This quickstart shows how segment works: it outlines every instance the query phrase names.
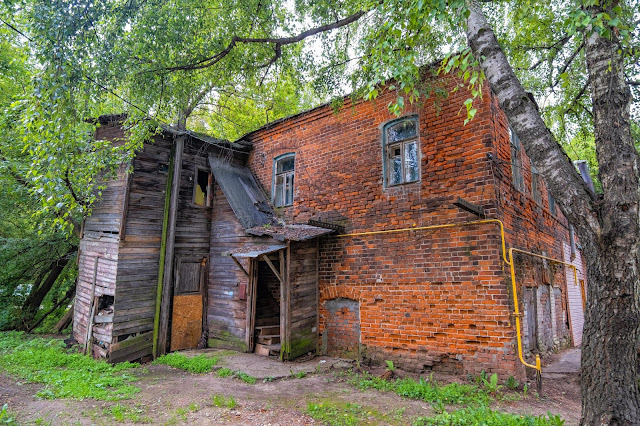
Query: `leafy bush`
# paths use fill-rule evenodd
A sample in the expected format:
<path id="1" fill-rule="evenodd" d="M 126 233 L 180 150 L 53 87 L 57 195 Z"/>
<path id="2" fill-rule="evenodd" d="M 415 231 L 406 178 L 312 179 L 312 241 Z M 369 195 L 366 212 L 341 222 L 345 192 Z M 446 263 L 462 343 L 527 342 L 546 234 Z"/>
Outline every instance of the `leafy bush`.
<path id="1" fill-rule="evenodd" d="M 124 371 L 137 367 L 135 363 L 123 363 L 112 365 L 78 353 L 72 353 L 65 350 L 63 342 L 57 339 L 47 340 L 40 338 L 27 339 L 24 335 L 17 333 L 0 333 L 0 368 L 11 374 L 33 383 L 42 383 L 46 386 L 35 395 L 44 399 L 67 398 L 79 399 L 90 398 L 102 400 L 115 400 L 129 398 L 140 390 L 129 383 L 138 379 Z"/>
<path id="2" fill-rule="evenodd" d="M 459 410 L 449 413 L 445 411 L 433 417 L 426 417 L 420 418 L 415 421 L 414 425 L 443 426 L 468 426 L 472 425 L 495 426 L 564 426 L 564 421 L 558 416 L 550 413 L 546 416 L 534 417 L 534 416 L 511 414 L 494 411 L 487 407 L 468 408 Z"/>
<path id="3" fill-rule="evenodd" d="M 220 360 L 216 357 L 208 357 L 203 354 L 192 357 L 188 357 L 180 353 L 169 353 L 156 359 L 152 364 L 162 364 L 181 369 L 194 373 L 203 373 L 210 372 L 213 366 Z"/>
<path id="4" fill-rule="evenodd" d="M 234 371 L 230 369 L 226 368 L 221 368 L 217 370 L 216 374 L 220 377 L 228 377 L 233 375 L 234 373 Z"/>

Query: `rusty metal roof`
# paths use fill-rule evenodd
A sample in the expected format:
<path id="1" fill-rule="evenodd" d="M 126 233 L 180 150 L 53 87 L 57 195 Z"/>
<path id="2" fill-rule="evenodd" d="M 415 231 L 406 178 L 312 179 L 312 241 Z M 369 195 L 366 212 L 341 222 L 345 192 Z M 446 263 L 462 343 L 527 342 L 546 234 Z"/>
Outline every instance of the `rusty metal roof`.
<path id="1" fill-rule="evenodd" d="M 229 255 L 233 257 L 240 258 L 255 258 L 261 256 L 259 255 L 267 254 L 278 251 L 287 247 L 286 245 L 268 245 L 264 244 L 262 245 L 249 245 L 242 249 L 237 252 L 224 253 L 224 255 Z"/>
<path id="2" fill-rule="evenodd" d="M 258 236 L 268 236 L 280 241 L 284 241 L 288 240 L 293 241 L 304 241 L 334 232 L 333 230 L 309 225 L 300 224 L 296 225 L 286 225 L 264 226 L 254 227 L 246 230 L 247 233 Z"/>

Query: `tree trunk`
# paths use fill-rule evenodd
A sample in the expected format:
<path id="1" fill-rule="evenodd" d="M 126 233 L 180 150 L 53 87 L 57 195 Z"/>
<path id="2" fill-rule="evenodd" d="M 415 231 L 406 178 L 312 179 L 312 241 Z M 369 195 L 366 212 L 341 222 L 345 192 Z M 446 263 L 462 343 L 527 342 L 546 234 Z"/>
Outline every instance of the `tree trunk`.
<path id="1" fill-rule="evenodd" d="M 64 255 L 52 262 L 48 268 L 50 271 L 44 280 L 40 283 L 38 287 L 31 290 L 23 305 L 23 317 L 20 319 L 27 329 L 28 328 L 44 299 L 62 273 L 69 261 L 70 255 L 76 251 L 78 247 L 71 247 Z"/>
<path id="2" fill-rule="evenodd" d="M 585 44 L 594 110 L 594 131 L 604 197 L 598 201 L 581 179 L 570 161 L 542 120 L 537 107 L 524 90 L 509 64 L 480 8 L 473 4 L 467 22 L 467 36 L 469 45 L 476 58 L 483 58 L 481 66 L 509 121 L 521 140 L 529 157 L 542 176 L 567 219 L 575 226 L 587 261 L 588 288 L 587 307 L 582 350 L 582 371 L 589 373 L 582 375 L 582 425 L 633 425 L 640 419 L 640 396 L 637 383 L 637 350 L 640 337 L 640 289 L 638 273 L 638 246 L 640 239 L 639 219 L 640 187 L 638 156 L 631 137 L 629 113 L 630 93 L 624 79 L 622 57 L 617 53 L 621 46 L 616 39 L 608 40 L 593 33 Z M 603 10 L 591 10 L 593 17 Z M 614 12 L 607 10 L 613 18 Z"/>
<path id="3" fill-rule="evenodd" d="M 634 146 L 630 125 L 630 110 L 631 94 L 624 76 L 624 65 L 619 41 L 613 28 L 612 39 L 603 38 L 594 32 L 586 39 L 585 48 L 593 107 L 595 143 L 604 198 L 599 210 L 602 232 L 599 236 L 596 247 L 588 247 L 593 253 L 587 254 L 588 270 L 588 295 L 582 349 L 582 371 L 591 373 L 582 375 L 582 424 L 632 425 L 640 422 L 640 398 L 637 381 L 637 350 L 640 337 L 640 284 L 638 275 L 640 232 L 639 221 L 640 186 L 638 156 Z M 610 4 L 606 11 L 600 6 L 593 6 L 589 11 L 593 17 L 604 12 L 615 18 Z"/>

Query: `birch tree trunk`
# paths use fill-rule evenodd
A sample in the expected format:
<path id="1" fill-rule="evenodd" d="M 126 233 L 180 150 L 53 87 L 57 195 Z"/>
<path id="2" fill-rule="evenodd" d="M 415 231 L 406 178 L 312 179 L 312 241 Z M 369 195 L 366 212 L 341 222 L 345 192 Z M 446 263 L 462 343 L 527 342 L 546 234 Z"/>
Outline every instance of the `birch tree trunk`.
<path id="1" fill-rule="evenodd" d="M 524 90 L 509 64 L 480 8 L 474 4 L 467 20 L 467 40 L 476 58 L 483 58 L 481 66 L 492 89 L 531 159 L 567 218 L 575 226 L 587 260 L 588 294 L 582 350 L 582 425 L 634 425 L 640 423 L 640 395 L 637 382 L 637 351 L 640 338 L 640 289 L 638 271 L 640 185 L 638 155 L 633 144 L 630 125 L 630 91 L 624 79 L 623 60 L 614 30 L 612 39 L 606 39 L 595 33 L 590 34 L 585 46 L 593 105 L 594 131 L 603 192 L 603 199 L 596 199 L 581 179 L 570 161 L 542 120 L 537 107 Z M 593 16 L 604 11 L 601 6 L 593 6 L 590 11 Z M 615 15 L 609 6 L 605 12 Z"/>

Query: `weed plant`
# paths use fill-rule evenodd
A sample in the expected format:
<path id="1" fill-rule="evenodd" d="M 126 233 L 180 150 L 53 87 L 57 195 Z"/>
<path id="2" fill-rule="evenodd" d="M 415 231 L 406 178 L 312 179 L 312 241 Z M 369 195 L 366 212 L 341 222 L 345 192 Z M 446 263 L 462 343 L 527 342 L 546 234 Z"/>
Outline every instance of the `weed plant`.
<path id="1" fill-rule="evenodd" d="M 565 421 L 558 416 L 550 413 L 545 416 L 536 417 L 527 415 L 520 415 L 500 412 L 492 410 L 485 406 L 461 409 L 450 413 L 445 411 L 435 416 L 418 418 L 413 425 L 428 426 L 463 426 L 472 425 L 495 426 L 563 426 Z"/>

